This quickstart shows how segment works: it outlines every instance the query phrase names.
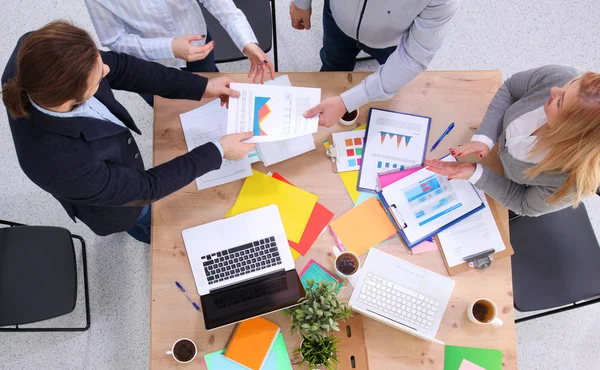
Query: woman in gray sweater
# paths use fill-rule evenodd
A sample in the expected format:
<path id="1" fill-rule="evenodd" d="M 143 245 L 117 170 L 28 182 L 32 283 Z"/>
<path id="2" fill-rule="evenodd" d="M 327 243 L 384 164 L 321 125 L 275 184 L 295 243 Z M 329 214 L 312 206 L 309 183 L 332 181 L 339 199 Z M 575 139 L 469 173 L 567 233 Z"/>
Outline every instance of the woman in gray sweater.
<path id="1" fill-rule="evenodd" d="M 579 204 L 580 200 L 595 192 L 600 185 L 600 74 L 589 72 L 582 74 L 572 68 L 560 66 L 545 66 L 518 73 L 506 80 L 494 97 L 480 126 L 470 142 L 451 149 L 451 154 L 457 158 L 476 153 L 479 158 L 484 158 L 497 143 L 498 153 L 504 169 L 504 177 L 498 175 L 480 164 L 434 160 L 424 161 L 430 170 L 453 179 L 466 179 L 518 215 L 537 216 Z"/>

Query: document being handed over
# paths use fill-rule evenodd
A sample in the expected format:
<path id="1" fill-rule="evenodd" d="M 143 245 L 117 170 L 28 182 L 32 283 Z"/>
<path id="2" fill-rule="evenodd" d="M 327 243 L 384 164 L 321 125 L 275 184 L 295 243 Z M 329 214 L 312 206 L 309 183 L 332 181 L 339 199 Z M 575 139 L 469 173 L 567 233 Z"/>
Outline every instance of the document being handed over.
<path id="1" fill-rule="evenodd" d="M 255 142 L 263 142 L 283 140 L 316 132 L 318 128 L 318 117 L 306 118 L 302 114 L 312 107 L 320 103 L 321 97 L 321 90 L 316 88 L 309 88 L 252 84 L 232 83 L 230 87 L 241 94 L 239 98 L 230 98 L 227 125 L 227 134 L 253 131 L 254 137 L 246 141 L 250 143 Z"/>

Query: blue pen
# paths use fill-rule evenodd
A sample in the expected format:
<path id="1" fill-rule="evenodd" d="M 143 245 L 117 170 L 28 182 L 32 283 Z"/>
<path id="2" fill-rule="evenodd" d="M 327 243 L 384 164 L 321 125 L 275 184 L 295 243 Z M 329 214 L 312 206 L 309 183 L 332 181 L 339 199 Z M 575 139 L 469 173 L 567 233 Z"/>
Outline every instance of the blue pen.
<path id="1" fill-rule="evenodd" d="M 433 237 L 430 237 L 426 238 L 427 241 L 432 242 L 434 241 Z"/>
<path id="2" fill-rule="evenodd" d="M 180 290 L 187 298 L 192 304 L 196 310 L 200 311 L 200 307 L 189 297 L 186 291 L 182 286 L 181 284 L 176 281 L 177 282 L 175 282 L 177 286 Z"/>
<path id="3" fill-rule="evenodd" d="M 431 149 L 430 152 L 434 150 L 448 133 L 454 128 L 454 122 L 452 122 L 445 131 L 440 137 L 434 144 Z"/>

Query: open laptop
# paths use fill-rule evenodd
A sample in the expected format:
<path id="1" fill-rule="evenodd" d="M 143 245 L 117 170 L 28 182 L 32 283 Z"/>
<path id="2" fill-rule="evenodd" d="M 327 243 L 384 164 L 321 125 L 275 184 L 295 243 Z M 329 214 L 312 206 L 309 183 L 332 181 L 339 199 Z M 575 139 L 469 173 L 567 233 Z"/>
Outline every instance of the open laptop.
<path id="1" fill-rule="evenodd" d="M 228 218 L 184 230 L 182 234 L 192 269 L 197 289 L 200 295 L 205 327 L 209 330 L 295 305 L 305 292 L 299 279 L 277 206 L 272 205 Z"/>
<path id="2" fill-rule="evenodd" d="M 377 249 L 371 248 L 364 264 L 360 271 L 349 303 L 352 309 L 366 316 L 425 340 L 444 344 L 435 337 L 455 284 L 453 280 L 407 262 Z"/>

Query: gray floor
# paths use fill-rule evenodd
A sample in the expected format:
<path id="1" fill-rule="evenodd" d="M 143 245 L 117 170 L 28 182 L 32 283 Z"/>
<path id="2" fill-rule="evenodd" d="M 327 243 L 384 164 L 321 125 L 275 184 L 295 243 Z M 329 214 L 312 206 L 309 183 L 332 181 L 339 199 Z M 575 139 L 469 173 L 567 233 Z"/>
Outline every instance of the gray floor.
<path id="1" fill-rule="evenodd" d="M 88 332 L 73 334 L 0 334 L 0 369 L 148 369 L 149 303 L 149 248 L 123 234 L 103 238 L 95 236 L 82 224 L 73 224 L 55 200 L 32 184 L 21 171 L 17 162 L 5 112 L 0 109 L 0 165 L 2 176 L 0 188 L 0 218 L 26 223 L 65 226 L 87 240 L 93 325 Z M 465 0 L 443 47 L 431 64 L 430 69 L 499 69 L 507 76 L 520 70 L 551 63 L 569 65 L 589 70 L 600 71 L 600 34 L 596 25 L 600 13 L 596 0 L 547 1 L 517 0 Z M 597 369 L 600 362 L 600 305 L 520 325 L 517 331 L 520 369 Z M 5 15 L 0 40 L 0 65 L 4 66 L 19 36 L 54 19 L 66 19 L 92 32 L 91 23 L 82 0 L 0 0 L 0 11 Z M 314 0 L 313 30 L 309 31 L 294 31 L 289 25 L 288 0 L 277 0 L 280 71 L 316 71 L 320 66 L 318 52 L 322 30 L 320 25 L 322 0 Z M 117 97 L 129 110 L 145 134 L 137 139 L 148 165 L 151 161 L 152 127 L 152 112 L 140 98 L 132 94 L 118 92 Z M 600 199 L 596 197 L 586 202 L 598 235 L 600 231 Z M 248 71 L 245 61 L 219 66 L 224 71 Z M 51 324 L 67 323 L 83 319 L 82 311 L 78 309 L 74 314 Z M 375 61 L 359 63 L 358 70 L 373 70 L 377 66 Z"/>

